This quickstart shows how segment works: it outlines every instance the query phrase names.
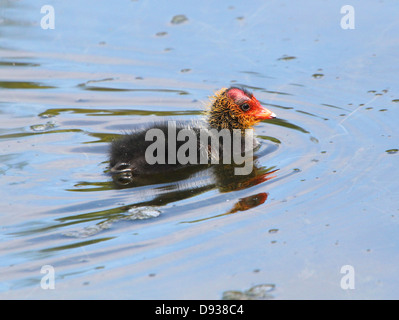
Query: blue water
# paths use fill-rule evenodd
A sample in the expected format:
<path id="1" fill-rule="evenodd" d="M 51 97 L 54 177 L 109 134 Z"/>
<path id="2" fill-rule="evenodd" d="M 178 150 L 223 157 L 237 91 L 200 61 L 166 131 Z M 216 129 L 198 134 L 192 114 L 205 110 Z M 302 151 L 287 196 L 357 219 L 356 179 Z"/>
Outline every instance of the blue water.
<path id="1" fill-rule="evenodd" d="M 398 299 L 398 218 L 398 139 L 399 95 L 397 83 L 399 39 L 398 4 L 393 1 L 351 1 L 355 13 L 355 29 L 341 29 L 341 4 L 332 2 L 302 1 L 297 3 L 282 1 L 204 1 L 199 4 L 186 1 L 119 1 L 110 3 L 94 1 L 46 1 L 54 7 L 55 29 L 41 29 L 41 2 L 25 1 L 0 1 L 0 246 L 0 299 L 205 299 L 240 298 L 266 299 Z M 219 88 L 240 84 L 251 90 L 261 103 L 277 114 L 279 119 L 261 122 L 255 129 L 262 147 L 257 152 L 256 170 L 253 176 L 241 180 L 231 176 L 225 168 L 209 168 L 189 177 L 171 176 L 169 180 L 145 181 L 129 186 L 115 184 L 108 172 L 107 147 L 112 138 L 143 123 L 164 119 L 199 119 L 209 97 Z M 41 268 L 48 265 L 54 269 L 54 289 L 43 289 Z M 341 268 L 346 265 L 353 267 L 353 289 L 343 288 Z"/>

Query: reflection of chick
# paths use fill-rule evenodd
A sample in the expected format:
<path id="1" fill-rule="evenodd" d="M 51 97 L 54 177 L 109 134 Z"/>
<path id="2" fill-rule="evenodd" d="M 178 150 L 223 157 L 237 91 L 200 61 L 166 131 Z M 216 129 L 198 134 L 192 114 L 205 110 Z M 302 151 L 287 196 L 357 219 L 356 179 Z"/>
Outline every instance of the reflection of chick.
<path id="1" fill-rule="evenodd" d="M 191 132 L 196 138 L 197 143 L 196 147 L 197 151 L 205 150 L 212 159 L 212 145 L 201 145 L 200 140 L 200 132 L 203 130 L 218 129 L 216 130 L 227 129 L 229 130 L 238 129 L 242 130 L 251 128 L 257 123 L 262 120 L 275 118 L 275 114 L 260 105 L 259 101 L 247 90 L 235 87 L 219 90 L 212 98 L 209 110 L 206 112 L 207 116 L 206 121 L 192 121 L 188 123 L 176 123 L 176 134 L 185 129 Z M 164 122 L 156 123 L 142 130 L 134 132 L 112 142 L 110 150 L 110 159 L 111 173 L 130 172 L 133 176 L 160 173 L 170 173 L 170 171 L 191 165 L 188 163 L 179 163 L 179 159 L 175 158 L 173 162 L 166 160 L 164 164 L 155 163 L 150 165 L 144 156 L 146 151 L 153 141 L 145 141 L 146 132 L 150 129 L 159 129 L 163 134 L 165 138 L 165 154 L 168 155 L 173 148 L 177 150 L 187 142 L 173 140 L 174 146 L 170 145 L 169 136 L 169 126 Z"/>
<path id="2" fill-rule="evenodd" d="M 179 200 L 186 199 L 211 190 L 217 189 L 222 193 L 243 190 L 265 182 L 276 177 L 275 173 L 279 170 L 277 169 L 273 170 L 262 167 L 258 167 L 256 162 L 254 162 L 254 170 L 247 176 L 233 174 L 235 165 L 225 165 L 221 164 L 208 168 L 203 171 L 192 172 L 192 170 L 179 170 L 175 174 L 165 176 L 164 179 L 160 179 L 159 175 L 147 176 L 147 179 L 141 180 L 146 176 L 128 177 L 126 181 L 120 180 L 121 175 L 113 175 L 114 181 L 118 186 L 123 188 L 136 187 L 143 185 L 166 183 L 162 188 L 151 189 L 152 197 L 147 201 L 135 203 L 132 207 L 151 206 L 157 206 L 164 205 Z M 201 219 L 187 222 L 193 222 L 202 221 L 235 213 L 239 211 L 244 211 L 263 204 L 267 200 L 268 194 L 264 192 L 240 199 L 234 204 L 233 208 L 224 213 Z"/>
<path id="3" fill-rule="evenodd" d="M 266 193 L 260 193 L 255 195 L 254 195 L 243 198 L 240 199 L 234 206 L 230 211 L 226 212 L 226 214 L 231 214 L 235 213 L 239 211 L 244 211 L 255 207 L 262 204 L 267 200 L 268 194 Z"/>
<path id="4" fill-rule="evenodd" d="M 264 167 L 259 168 L 257 161 L 255 156 L 253 164 L 254 166 L 252 172 L 248 175 L 235 175 L 234 171 L 237 165 L 218 165 L 213 168 L 213 175 L 216 181 L 216 184 L 221 192 L 228 192 L 232 191 L 245 189 L 254 186 L 271 179 L 276 176 L 271 175 L 279 170 L 277 169 L 273 170 L 262 168 Z"/>
<path id="5" fill-rule="evenodd" d="M 262 204 L 267 200 L 268 194 L 269 193 L 260 193 L 258 194 L 253 195 L 243 198 L 239 199 L 239 200 L 234 206 L 232 209 L 224 213 L 192 221 L 186 221 L 186 223 L 192 223 L 222 217 L 228 215 L 233 214 L 239 211 L 245 211 L 252 208 L 256 207 Z"/>

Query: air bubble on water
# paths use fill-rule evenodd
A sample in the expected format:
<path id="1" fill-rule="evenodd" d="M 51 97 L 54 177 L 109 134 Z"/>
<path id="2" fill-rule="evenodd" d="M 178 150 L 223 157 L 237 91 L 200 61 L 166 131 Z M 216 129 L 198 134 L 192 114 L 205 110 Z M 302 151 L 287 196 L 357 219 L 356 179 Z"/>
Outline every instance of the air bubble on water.
<path id="1" fill-rule="evenodd" d="M 320 79 L 324 77 L 324 74 L 318 73 L 316 73 L 311 76 L 316 79 Z"/>
<path id="2" fill-rule="evenodd" d="M 110 229 L 113 224 L 119 221 L 128 220 L 141 220 L 153 218 L 160 216 L 161 211 L 153 208 L 147 207 L 142 208 L 132 208 L 128 210 L 126 215 L 120 216 L 115 218 L 111 218 L 91 226 L 86 227 L 81 229 L 64 232 L 63 235 L 69 237 L 80 238 L 84 238 L 92 236 L 97 234 L 102 231 Z"/>
<path id="3" fill-rule="evenodd" d="M 247 290 L 243 291 L 233 290 L 224 292 L 222 298 L 224 300 L 264 300 L 271 299 L 274 297 L 269 293 L 271 292 L 275 289 L 275 285 L 273 284 L 260 284 L 254 286 Z"/>
<path id="4" fill-rule="evenodd" d="M 189 20 L 188 19 L 185 15 L 179 14 L 181 15 L 176 15 L 172 18 L 171 23 L 176 25 L 177 24 L 181 24 Z"/>
<path id="5" fill-rule="evenodd" d="M 30 126 L 31 130 L 35 131 L 36 132 L 40 132 L 48 130 L 54 128 L 56 125 L 55 121 L 48 121 L 47 123 L 43 124 L 39 124 Z"/>
<path id="6" fill-rule="evenodd" d="M 161 212 L 162 211 L 152 208 L 148 208 L 144 207 L 146 208 L 132 208 L 128 210 L 128 214 L 126 217 L 126 219 L 133 220 L 140 220 L 154 218 L 159 216 Z"/>

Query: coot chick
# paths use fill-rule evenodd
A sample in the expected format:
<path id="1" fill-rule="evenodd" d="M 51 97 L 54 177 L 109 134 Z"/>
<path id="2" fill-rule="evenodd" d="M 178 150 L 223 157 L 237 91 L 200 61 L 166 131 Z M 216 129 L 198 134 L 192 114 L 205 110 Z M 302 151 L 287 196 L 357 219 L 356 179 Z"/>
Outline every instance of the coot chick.
<path id="1" fill-rule="evenodd" d="M 111 173 L 124 173 L 128 172 L 133 175 L 141 175 L 161 173 L 167 173 L 181 168 L 204 163 L 191 161 L 187 155 L 194 148 L 196 152 L 195 157 L 205 159 L 219 158 L 227 144 L 220 143 L 219 150 L 214 150 L 207 139 L 206 141 L 200 138 L 204 132 L 211 138 L 216 132 L 227 131 L 231 136 L 240 131 L 242 148 L 244 148 L 245 129 L 249 129 L 262 120 L 276 118 L 275 114 L 261 105 L 254 95 L 244 88 L 231 87 L 221 89 L 210 98 L 211 102 L 208 109 L 205 113 L 204 119 L 195 121 L 183 122 L 170 121 L 166 122 L 157 122 L 147 126 L 139 128 L 113 141 L 110 148 L 110 161 Z M 188 144 L 185 138 L 194 139 L 195 143 Z M 158 141 L 159 137 L 163 137 L 164 141 Z M 257 146 L 255 141 L 251 148 Z M 150 161 L 148 155 L 153 156 Z M 153 137 L 157 138 L 155 142 Z"/>

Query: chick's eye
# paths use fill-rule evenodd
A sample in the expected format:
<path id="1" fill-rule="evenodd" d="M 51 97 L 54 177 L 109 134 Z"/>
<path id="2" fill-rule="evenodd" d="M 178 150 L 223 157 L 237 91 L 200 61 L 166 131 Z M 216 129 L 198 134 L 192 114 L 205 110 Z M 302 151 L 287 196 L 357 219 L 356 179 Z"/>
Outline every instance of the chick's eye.
<path id="1" fill-rule="evenodd" d="M 245 103 L 241 105 L 241 109 L 244 111 L 248 111 L 250 108 L 249 104 L 247 103 Z"/>

